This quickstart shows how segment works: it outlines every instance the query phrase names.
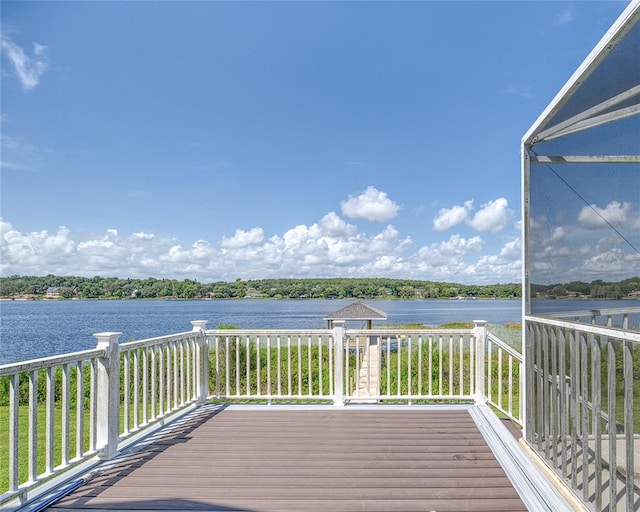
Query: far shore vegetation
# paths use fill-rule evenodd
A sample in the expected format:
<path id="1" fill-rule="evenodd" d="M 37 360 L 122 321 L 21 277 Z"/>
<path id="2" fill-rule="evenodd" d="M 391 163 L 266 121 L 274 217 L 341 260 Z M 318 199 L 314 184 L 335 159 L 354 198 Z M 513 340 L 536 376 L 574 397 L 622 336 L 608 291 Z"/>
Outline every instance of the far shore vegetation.
<path id="1" fill-rule="evenodd" d="M 465 298 L 495 298 L 516 299 L 521 297 L 521 283 L 486 285 L 474 285 L 416 280 L 377 278 L 329 278 L 236 280 L 229 282 L 202 283 L 189 279 L 182 280 L 149 278 L 141 279 L 106 277 L 46 276 L 22 276 L 0 277 L 0 298 L 126 299 L 241 299 L 246 298 L 261 299 L 443 299 L 460 297 Z"/>
<path id="2" fill-rule="evenodd" d="M 5 299 L 269 299 L 458 299 L 520 299 L 522 295 L 521 283 L 478 285 L 417 280 L 382 278 L 341 278 L 269 279 L 222 281 L 203 283 L 190 279 L 179 280 L 150 278 L 140 279 L 110 277 L 44 276 L 16 276 L 0 277 L 0 298 Z M 532 284 L 532 297 L 537 298 L 559 298 L 623 299 L 640 297 L 640 276 L 617 282 L 606 282 L 599 280 L 588 283 L 580 281 L 546 285 Z"/>

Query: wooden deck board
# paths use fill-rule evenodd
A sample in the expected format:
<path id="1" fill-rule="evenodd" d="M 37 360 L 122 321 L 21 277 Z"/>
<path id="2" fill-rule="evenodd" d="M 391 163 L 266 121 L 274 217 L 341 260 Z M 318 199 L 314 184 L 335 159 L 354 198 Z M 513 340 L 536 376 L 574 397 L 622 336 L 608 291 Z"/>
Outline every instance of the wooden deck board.
<path id="1" fill-rule="evenodd" d="M 281 511 L 309 512 L 314 511 L 435 511 L 439 512 L 482 511 L 526 511 L 525 507 L 466 410 L 449 411 L 416 409 L 362 409 L 347 407 L 343 409 L 280 410 L 275 406 L 263 410 L 232 408 L 220 410 L 209 407 L 180 426 L 156 436 L 154 440 L 111 466 L 87 484 L 49 508 L 51 512 L 125 510 L 205 510 L 258 512 Z"/>

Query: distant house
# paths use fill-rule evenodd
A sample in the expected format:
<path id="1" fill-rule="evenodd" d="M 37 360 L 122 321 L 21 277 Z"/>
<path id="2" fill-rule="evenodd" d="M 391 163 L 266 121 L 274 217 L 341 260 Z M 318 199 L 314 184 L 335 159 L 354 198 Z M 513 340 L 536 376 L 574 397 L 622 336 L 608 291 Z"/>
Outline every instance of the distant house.
<path id="1" fill-rule="evenodd" d="M 247 290 L 246 295 L 243 297 L 246 299 L 256 299 L 263 298 L 267 297 L 267 294 L 259 292 L 258 290 L 252 288 Z"/>
<path id="2" fill-rule="evenodd" d="M 59 287 L 49 287 L 47 290 L 46 294 L 46 298 L 49 299 L 56 299 L 60 297 L 60 291 Z"/>

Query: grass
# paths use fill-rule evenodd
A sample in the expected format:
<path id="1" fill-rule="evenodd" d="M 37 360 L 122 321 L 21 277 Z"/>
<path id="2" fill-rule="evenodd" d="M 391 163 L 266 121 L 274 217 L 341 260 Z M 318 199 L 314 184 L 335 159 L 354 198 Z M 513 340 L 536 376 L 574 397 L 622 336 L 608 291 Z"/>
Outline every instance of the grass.
<path id="1" fill-rule="evenodd" d="M 18 454 L 19 462 L 18 475 L 20 483 L 27 481 L 28 477 L 29 433 L 29 412 L 27 406 L 20 406 L 18 416 Z M 9 406 L 2 405 L 0 409 L 0 495 L 9 489 L 9 477 L 8 473 L 9 463 Z M 44 473 L 46 469 L 46 409 L 44 404 L 39 404 L 37 418 L 37 475 Z M 62 463 L 62 411 L 60 405 L 55 404 L 53 418 L 53 466 L 56 467 Z M 76 427 L 77 411 L 73 406 L 70 410 L 69 425 L 68 456 L 70 460 L 75 458 L 77 454 L 77 434 Z M 84 420 L 83 443 L 83 453 L 87 452 L 90 446 L 89 431 L 90 414 L 88 409 L 83 411 Z M 120 422 L 120 431 L 123 432 L 124 420 L 123 407 L 121 407 Z"/>
<path id="2" fill-rule="evenodd" d="M 6 492 L 9 486 L 8 476 L 9 460 L 9 406 L 0 406 L 0 469 L 0 494 Z M 29 448 L 28 407 L 19 407 L 18 447 L 19 467 L 19 482 L 25 482 L 28 477 L 28 452 Z M 37 444 L 37 474 L 43 474 L 46 469 L 46 410 L 44 405 L 38 405 Z M 53 463 L 54 467 L 60 464 L 62 460 L 61 445 L 62 432 L 61 421 L 61 407 L 54 407 Z M 76 452 L 76 431 L 75 427 L 77 414 L 75 410 L 70 411 L 69 457 L 74 459 Z M 84 451 L 89 449 L 89 440 L 88 433 L 85 433 L 83 443 Z M 84 421 L 88 426 L 89 418 L 88 411 L 86 411 Z"/>
<path id="3" fill-rule="evenodd" d="M 267 394 L 304 395 L 316 396 L 329 393 L 329 350 L 324 347 L 320 358 L 320 348 L 316 345 L 309 347 L 305 345 L 299 347 L 282 345 L 279 352 L 275 347 L 258 349 L 254 343 L 248 349 L 244 343 L 230 342 L 228 354 L 223 347 L 219 355 L 220 372 L 217 385 L 223 389 L 229 379 L 229 395 L 252 395 Z M 214 393 L 216 388 L 215 355 L 212 355 L 210 374 L 210 391 Z M 247 361 L 250 365 L 250 372 L 246 373 Z M 322 367 L 322 380 L 320 377 Z"/>
<path id="4" fill-rule="evenodd" d="M 220 371 L 218 384 L 222 391 L 229 380 L 228 396 L 242 395 L 251 401 L 251 395 L 257 397 L 268 393 L 290 395 L 318 395 L 321 389 L 325 395 L 329 393 L 329 351 L 324 349 L 321 364 L 317 346 L 311 346 L 311 366 L 309 366 L 309 347 L 281 347 L 280 354 L 272 347 L 269 354 L 263 346 L 259 351 L 254 344 L 247 349 L 246 344 L 231 342 L 228 355 L 223 349 L 220 354 Z M 396 346 L 387 354 L 386 347 L 382 348 L 381 395 L 471 395 L 470 355 L 468 349 L 464 349 L 461 357 L 457 340 L 453 344 L 453 354 L 448 353 L 448 339 L 440 352 L 436 341 L 431 348 L 431 355 L 426 341 L 422 343 L 421 351 L 416 343 L 413 344 L 410 365 L 406 346 L 402 346 L 399 355 Z M 512 370 L 513 378 L 516 382 L 512 390 L 512 412 L 516 417 L 519 412 L 519 367 L 514 364 Z M 497 354 L 494 349 L 490 397 L 497 402 L 499 390 Z M 503 407 L 508 408 L 508 361 L 505 355 L 502 362 L 502 387 Z M 347 383 L 356 372 L 356 358 L 353 353 L 349 358 L 349 372 Z M 320 364 L 322 365 L 322 388 L 319 382 Z M 213 380 L 210 385 L 212 393 L 217 387 Z M 215 376 L 215 367 L 211 367 L 210 375 Z M 246 374 L 247 358 L 251 370 Z M 310 394 L 309 381 L 310 370 L 312 386 Z"/>

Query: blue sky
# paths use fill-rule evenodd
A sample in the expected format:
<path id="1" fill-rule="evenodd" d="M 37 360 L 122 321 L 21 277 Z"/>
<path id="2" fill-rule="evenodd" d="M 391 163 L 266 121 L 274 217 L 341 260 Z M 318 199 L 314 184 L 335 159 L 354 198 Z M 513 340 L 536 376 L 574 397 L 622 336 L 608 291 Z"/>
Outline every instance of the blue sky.
<path id="1" fill-rule="evenodd" d="M 193 278 L 203 282 L 270 277 L 394 277 L 482 284 L 520 281 L 520 138 L 628 4 L 616 1 L 452 2 L 1 2 L 2 20 L 0 274 Z"/>

